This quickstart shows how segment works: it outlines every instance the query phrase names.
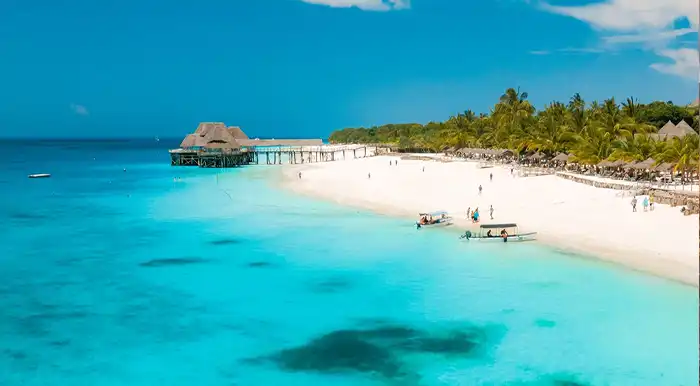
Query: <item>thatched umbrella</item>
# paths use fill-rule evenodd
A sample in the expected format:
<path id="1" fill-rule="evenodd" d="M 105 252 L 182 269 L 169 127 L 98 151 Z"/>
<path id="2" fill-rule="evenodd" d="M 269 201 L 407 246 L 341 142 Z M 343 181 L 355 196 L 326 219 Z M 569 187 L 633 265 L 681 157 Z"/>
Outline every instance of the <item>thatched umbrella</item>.
<path id="1" fill-rule="evenodd" d="M 570 155 L 567 154 L 562 152 L 563 153 L 560 153 L 552 159 L 553 161 L 562 162 L 567 162 L 569 159 Z"/>
<path id="2" fill-rule="evenodd" d="M 659 171 L 661 172 L 666 171 L 672 171 L 675 165 L 672 163 L 662 163 L 652 169 L 655 171 Z"/>
<path id="3" fill-rule="evenodd" d="M 609 167 L 611 164 L 611 162 L 606 160 L 604 160 L 595 165 L 598 167 Z"/>
<path id="4" fill-rule="evenodd" d="M 631 165 L 630 164 L 630 168 L 638 170 L 644 170 L 652 168 L 652 167 L 656 162 L 654 159 L 650 158 L 646 159 L 648 160 L 638 162 Z"/>
<path id="5" fill-rule="evenodd" d="M 545 157 L 544 156 L 542 153 L 538 152 L 527 157 L 528 160 L 538 161 Z"/>
<path id="6" fill-rule="evenodd" d="M 621 167 L 625 165 L 626 163 L 625 161 L 621 160 L 616 160 L 618 161 L 611 162 L 609 165 L 609 167 Z"/>

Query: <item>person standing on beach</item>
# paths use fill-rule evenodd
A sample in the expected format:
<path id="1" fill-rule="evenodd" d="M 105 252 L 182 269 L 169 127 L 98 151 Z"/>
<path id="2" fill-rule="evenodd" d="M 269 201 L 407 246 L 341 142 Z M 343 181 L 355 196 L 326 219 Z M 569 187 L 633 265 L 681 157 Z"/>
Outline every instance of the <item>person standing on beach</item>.
<path id="1" fill-rule="evenodd" d="M 368 179 L 371 179 L 371 173 L 368 173 Z"/>
<path id="2" fill-rule="evenodd" d="M 471 207 L 468 207 L 467 212 L 467 218 L 471 218 Z"/>
<path id="3" fill-rule="evenodd" d="M 490 173 L 490 182 L 494 181 L 493 180 L 493 175 L 494 174 Z"/>
<path id="4" fill-rule="evenodd" d="M 634 196 L 631 202 L 632 207 L 632 211 L 635 212 L 636 212 L 637 199 L 636 196 Z"/>
<path id="5" fill-rule="evenodd" d="M 482 187 L 483 186 L 479 185 L 478 190 L 478 194 L 481 195 L 482 193 Z"/>
<path id="6" fill-rule="evenodd" d="M 422 172 L 426 171 L 425 170 L 425 166 L 422 166 Z"/>
<path id="7" fill-rule="evenodd" d="M 494 209 L 492 205 L 491 204 L 489 209 L 490 215 L 490 219 L 492 220 L 494 219 L 493 215 Z"/>
<path id="8" fill-rule="evenodd" d="M 648 211 L 649 201 L 648 197 L 645 196 L 643 200 L 643 211 L 646 212 Z"/>
<path id="9" fill-rule="evenodd" d="M 298 174 L 298 178 L 301 179 L 302 178 L 302 174 L 300 171 Z"/>
<path id="10" fill-rule="evenodd" d="M 649 201 L 650 211 L 654 211 L 654 198 L 653 194 L 650 194 L 649 199 Z"/>

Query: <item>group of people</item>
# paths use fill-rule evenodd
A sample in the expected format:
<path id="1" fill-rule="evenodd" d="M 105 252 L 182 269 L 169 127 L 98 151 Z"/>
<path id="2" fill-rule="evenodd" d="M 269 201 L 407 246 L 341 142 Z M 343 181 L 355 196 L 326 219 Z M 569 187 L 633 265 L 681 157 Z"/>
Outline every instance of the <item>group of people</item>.
<path id="1" fill-rule="evenodd" d="M 653 194 L 648 196 L 644 196 L 643 200 L 642 201 L 643 211 L 645 212 L 649 210 L 653 211 L 654 209 L 654 198 Z M 637 207 L 638 201 L 636 196 L 635 195 L 631 201 L 632 210 L 633 212 L 637 212 Z"/>
<path id="2" fill-rule="evenodd" d="M 467 218 L 471 219 L 473 223 L 478 223 L 480 218 L 479 208 L 478 207 L 473 211 L 472 211 L 470 206 L 467 210 Z M 494 219 L 493 215 L 494 211 L 494 209 L 492 205 L 490 205 L 489 210 L 490 219 L 492 220 Z"/>

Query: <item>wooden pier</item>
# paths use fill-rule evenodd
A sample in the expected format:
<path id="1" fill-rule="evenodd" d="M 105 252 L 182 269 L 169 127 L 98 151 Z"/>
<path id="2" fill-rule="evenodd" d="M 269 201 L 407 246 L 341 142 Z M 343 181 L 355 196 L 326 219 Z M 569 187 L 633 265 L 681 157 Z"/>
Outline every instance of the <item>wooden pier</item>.
<path id="1" fill-rule="evenodd" d="M 175 149 L 170 150 L 171 166 L 195 166 L 207 168 L 222 168 L 239 167 L 245 165 L 268 165 L 301 164 L 363 158 L 376 155 L 380 149 L 374 146 L 356 145 L 339 146 L 335 145 L 325 145 L 321 146 L 308 146 L 266 147 L 251 147 L 239 150 L 223 149 L 219 151 L 206 149 L 206 150 Z"/>
<path id="2" fill-rule="evenodd" d="M 392 149 L 392 145 L 325 145 L 321 139 L 251 139 L 237 126 L 227 126 L 221 122 L 201 122 L 194 133 L 187 135 L 183 140 L 178 149 L 170 150 L 171 166 L 195 166 L 209 168 L 224 168 L 237 167 L 245 165 L 280 165 L 284 163 L 299 164 L 360 158 L 388 152 Z"/>

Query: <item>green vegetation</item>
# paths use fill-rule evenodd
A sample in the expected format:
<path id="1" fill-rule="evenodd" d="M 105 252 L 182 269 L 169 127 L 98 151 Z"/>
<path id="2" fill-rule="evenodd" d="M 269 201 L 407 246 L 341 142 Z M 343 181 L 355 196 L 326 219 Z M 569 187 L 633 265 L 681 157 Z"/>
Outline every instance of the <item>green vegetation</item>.
<path id="1" fill-rule="evenodd" d="M 654 134 L 669 120 L 676 124 L 683 119 L 698 132 L 698 106 L 677 106 L 670 102 L 653 102 L 649 104 L 641 104 L 631 97 L 620 105 L 612 98 L 600 103 L 596 101 L 588 104 L 576 93 L 567 103 L 553 102 L 538 112 L 530 103 L 526 92 L 510 88 L 500 98 L 489 114 L 476 114 L 469 110 L 451 117 L 447 121 L 422 124 L 391 124 L 368 128 L 348 128 L 333 132 L 329 138 L 331 143 L 374 143 L 393 144 L 402 149 L 425 149 L 437 152 L 450 148 L 508 148 L 519 154 L 539 152 L 552 156 L 560 152 L 572 154 L 579 163 L 594 164 L 604 160 L 642 161 L 651 157 L 656 161 L 673 163 L 677 171 L 688 171 L 698 165 L 699 145 L 699 135 L 686 135 L 681 138 L 658 139 Z"/>

